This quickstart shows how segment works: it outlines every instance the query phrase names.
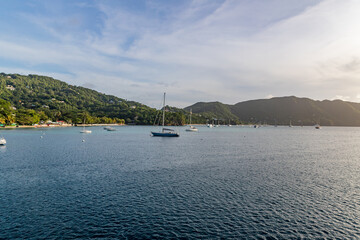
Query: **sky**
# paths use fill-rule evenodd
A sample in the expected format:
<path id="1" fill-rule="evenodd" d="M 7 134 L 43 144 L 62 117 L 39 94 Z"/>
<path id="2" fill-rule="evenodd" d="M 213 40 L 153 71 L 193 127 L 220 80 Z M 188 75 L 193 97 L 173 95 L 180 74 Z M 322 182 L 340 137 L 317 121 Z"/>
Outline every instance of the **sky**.
<path id="1" fill-rule="evenodd" d="M 255 99 L 288 96 L 308 97 L 316 100 L 333 99 L 360 102 L 360 0 L 146 0 L 26 0 L 0 0 L 0 72 L 10 73 L 47 75 L 73 85 L 82 86 L 154 107 L 160 107 L 163 92 L 167 92 L 167 103 L 172 106 L 185 107 L 197 102 L 218 101 L 229 104 Z"/>

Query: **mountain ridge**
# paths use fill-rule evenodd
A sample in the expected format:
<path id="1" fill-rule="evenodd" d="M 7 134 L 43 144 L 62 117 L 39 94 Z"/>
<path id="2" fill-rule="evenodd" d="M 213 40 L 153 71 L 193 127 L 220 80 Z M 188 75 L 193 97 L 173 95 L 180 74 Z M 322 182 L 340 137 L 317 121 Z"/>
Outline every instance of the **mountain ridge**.
<path id="1" fill-rule="evenodd" d="M 339 100 L 314 100 L 304 97 L 287 96 L 283 97 L 276 97 L 269 99 L 259 99 L 243 101 L 232 105 L 228 104 L 223 104 L 219 102 L 199 102 L 185 108 L 185 110 L 193 109 L 193 113 L 204 114 L 214 113 L 216 118 L 220 118 L 224 121 L 239 121 L 243 123 L 252 123 L 256 124 L 261 123 L 285 125 L 291 124 L 294 125 L 312 125 L 317 124 L 333 126 L 360 126 L 360 103 L 351 102 Z M 228 112 L 236 118 L 229 118 L 230 114 L 222 114 Z M 223 106 L 222 111 L 217 108 Z"/>
<path id="2" fill-rule="evenodd" d="M 7 124 L 16 122 L 25 124 L 25 122 L 32 124 L 49 119 L 54 120 L 62 120 L 72 123 L 80 123 L 87 119 L 89 123 L 108 123 L 112 122 L 147 125 L 153 124 L 160 111 L 134 101 L 129 101 L 115 96 L 102 93 L 83 87 L 70 85 L 65 82 L 48 77 L 30 74 L 31 75 L 10 74 L 0 73 L 0 123 Z M 232 105 L 222 103 L 218 101 L 210 102 L 199 102 L 182 109 L 174 107 L 167 106 L 166 125 L 185 125 L 191 109 L 193 113 L 192 117 L 193 123 L 204 123 L 216 120 L 223 124 L 250 124 L 297 125 L 312 125 L 317 124 L 333 126 L 360 126 L 360 103 L 337 100 L 314 100 L 304 97 L 287 96 L 268 99 L 257 99 L 240 102 Z"/>

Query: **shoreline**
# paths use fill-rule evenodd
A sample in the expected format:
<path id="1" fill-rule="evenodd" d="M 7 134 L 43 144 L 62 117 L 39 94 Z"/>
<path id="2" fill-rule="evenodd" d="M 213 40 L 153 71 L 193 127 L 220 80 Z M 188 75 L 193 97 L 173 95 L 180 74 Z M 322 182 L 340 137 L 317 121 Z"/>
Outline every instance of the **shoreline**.
<path id="1" fill-rule="evenodd" d="M 64 127 L 81 127 L 102 126 L 125 126 L 125 124 L 79 124 L 75 125 L 71 124 L 63 124 L 59 125 L 52 124 L 48 125 L 27 125 L 9 126 L 1 127 L 0 129 L 16 129 L 33 128 L 52 128 L 57 127 L 55 128 Z"/>
<path id="2" fill-rule="evenodd" d="M 3 130 L 25 129 L 36 129 L 45 128 L 43 129 L 52 128 L 56 128 L 75 127 L 82 127 L 113 126 L 155 126 L 153 125 L 143 125 L 123 124 L 79 124 L 75 125 L 69 124 L 53 125 L 49 124 L 51 125 L 28 125 L 10 126 L 0 127 L 0 131 Z M 255 125 L 253 124 L 246 124 L 242 125 L 233 125 L 230 127 L 251 127 Z M 331 126 L 324 125 L 320 127 L 360 127 L 360 126 Z M 300 127 L 314 127 L 313 125 L 299 126 L 296 125 L 295 128 Z M 206 128 L 206 124 L 191 124 L 191 125 L 196 126 L 205 126 Z M 190 125 L 183 125 L 184 126 L 168 126 L 171 127 L 186 127 Z M 273 125 L 269 125 L 265 126 L 261 126 L 264 127 L 276 127 Z M 286 125 L 278 125 L 278 127 L 289 127 Z M 219 125 L 222 127 L 229 127 L 226 125 Z"/>

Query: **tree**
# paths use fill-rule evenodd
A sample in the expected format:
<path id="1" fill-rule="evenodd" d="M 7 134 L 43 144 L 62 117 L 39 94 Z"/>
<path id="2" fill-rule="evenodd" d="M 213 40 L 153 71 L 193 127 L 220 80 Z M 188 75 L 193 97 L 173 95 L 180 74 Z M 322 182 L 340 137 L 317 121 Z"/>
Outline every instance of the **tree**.
<path id="1" fill-rule="evenodd" d="M 44 121 L 44 122 L 48 120 L 49 120 L 49 118 L 45 113 L 44 111 L 40 111 L 38 114 L 40 119 L 40 121 Z"/>
<path id="2" fill-rule="evenodd" d="M 93 90 L 82 87 L 73 86 L 47 76 L 30 75 L 26 76 L 17 74 L 4 74 L 0 76 L 0 98 L 5 100 L 10 103 L 9 107 L 13 106 L 17 109 L 32 109 L 36 111 L 42 121 L 47 120 L 55 121 L 60 120 L 73 123 L 83 123 L 84 119 L 83 113 L 87 111 L 86 123 L 112 123 L 119 121 L 115 119 L 126 119 L 126 123 L 139 124 L 153 124 L 157 110 L 136 102 L 123 99 L 113 96 L 100 93 Z M 5 87 L 9 84 L 15 88 L 11 91 Z M 178 119 L 173 122 L 178 125 L 182 123 Z M 180 109 L 173 108 L 170 112 L 175 112 Z M 12 116 L 7 113 L 6 116 Z M 2 115 L 2 119 L 6 118 Z"/>
<path id="3" fill-rule="evenodd" d="M 11 107 L 11 104 L 8 102 L 2 99 L 0 99 L 0 123 L 5 124 L 10 124 L 14 122 L 14 118 L 13 113 L 14 115 L 14 111 Z"/>
<path id="4" fill-rule="evenodd" d="M 21 109 L 22 110 L 18 110 L 16 114 L 16 122 L 20 125 L 32 125 L 38 123 L 39 123 L 40 119 L 39 115 L 33 110 Z"/>

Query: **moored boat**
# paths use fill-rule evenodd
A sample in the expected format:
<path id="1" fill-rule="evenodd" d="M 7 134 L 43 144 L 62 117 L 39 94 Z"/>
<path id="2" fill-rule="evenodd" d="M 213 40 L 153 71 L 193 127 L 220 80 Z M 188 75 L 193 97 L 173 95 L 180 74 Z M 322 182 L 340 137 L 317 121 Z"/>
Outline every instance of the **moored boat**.
<path id="1" fill-rule="evenodd" d="M 116 131 L 116 129 L 112 127 L 108 126 L 103 128 L 105 129 L 103 130 L 112 131 Z"/>
<path id="2" fill-rule="evenodd" d="M 91 132 L 93 131 L 84 129 L 79 132 L 81 133 L 93 133 Z"/>
<path id="3" fill-rule="evenodd" d="M 87 123 L 85 121 L 86 117 L 84 116 L 83 128 L 80 132 L 80 133 L 84 133 L 88 134 L 92 132 L 91 130 L 87 130 L 85 127 L 85 123 Z"/>
<path id="4" fill-rule="evenodd" d="M 186 129 L 186 131 L 193 132 L 197 132 L 198 130 L 196 127 L 192 126 L 190 126 L 190 127 Z"/>
<path id="5" fill-rule="evenodd" d="M 163 109 L 162 126 L 162 130 L 159 132 L 155 132 L 151 131 L 152 136 L 161 137 L 179 137 L 179 133 L 175 132 L 175 130 L 167 128 L 164 127 L 165 123 L 165 97 L 166 93 L 164 93 L 163 105 Z"/>
<path id="6" fill-rule="evenodd" d="M 153 136 L 162 137 L 179 137 L 179 134 L 172 129 L 166 128 L 162 128 L 162 131 L 160 132 L 151 132 Z"/>
<path id="7" fill-rule="evenodd" d="M 197 128 L 191 125 L 191 121 L 192 109 L 190 109 L 189 124 L 190 125 L 189 128 L 186 129 L 186 131 L 191 132 L 196 132 L 199 130 Z"/>

